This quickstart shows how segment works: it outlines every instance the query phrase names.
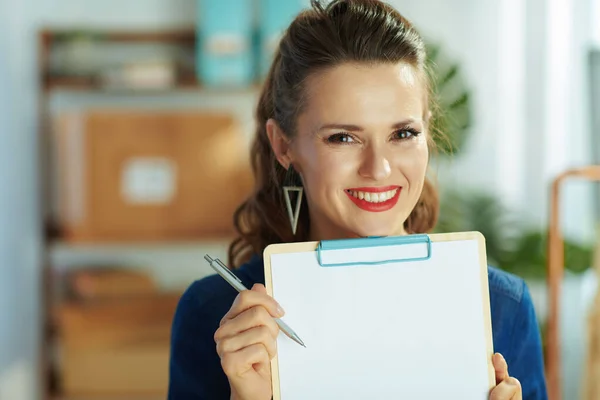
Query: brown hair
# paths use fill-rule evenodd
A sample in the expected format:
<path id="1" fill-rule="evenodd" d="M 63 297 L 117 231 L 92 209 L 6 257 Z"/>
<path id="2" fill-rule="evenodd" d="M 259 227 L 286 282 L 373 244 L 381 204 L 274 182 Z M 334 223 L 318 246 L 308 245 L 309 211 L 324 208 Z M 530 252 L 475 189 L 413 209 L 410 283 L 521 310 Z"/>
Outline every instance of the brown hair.
<path id="1" fill-rule="evenodd" d="M 229 261 L 231 266 L 239 266 L 253 254 L 261 255 L 266 246 L 276 243 L 308 240 L 310 224 L 306 201 L 303 202 L 296 232 L 293 236 L 285 205 L 282 186 L 301 184 L 300 176 L 291 169 L 287 170 L 280 165 L 273 152 L 266 131 L 266 122 L 272 117 L 289 137 L 294 135 L 297 118 L 303 107 L 304 95 L 303 83 L 308 76 L 318 71 L 348 62 L 369 63 L 389 63 L 406 62 L 413 66 L 425 76 L 427 72 L 425 43 L 407 19 L 390 6 L 378 0 L 335 0 L 324 7 L 319 0 L 311 0 L 312 8 L 299 14 L 288 28 L 280 43 L 262 90 L 256 111 L 257 129 L 251 151 L 252 166 L 256 181 L 255 191 L 234 213 L 234 224 L 239 237 L 231 243 L 229 250 Z M 404 224 L 408 233 L 424 233 L 433 229 L 437 220 L 439 205 L 437 190 L 427 178 L 420 199 Z M 430 78 L 425 77 L 426 84 L 431 92 Z M 441 133 L 430 130 L 430 137 Z M 428 102 L 432 103 L 433 97 L 430 93 Z M 429 105 L 427 113 L 433 108 Z M 434 142 L 430 139 L 431 148 Z"/>

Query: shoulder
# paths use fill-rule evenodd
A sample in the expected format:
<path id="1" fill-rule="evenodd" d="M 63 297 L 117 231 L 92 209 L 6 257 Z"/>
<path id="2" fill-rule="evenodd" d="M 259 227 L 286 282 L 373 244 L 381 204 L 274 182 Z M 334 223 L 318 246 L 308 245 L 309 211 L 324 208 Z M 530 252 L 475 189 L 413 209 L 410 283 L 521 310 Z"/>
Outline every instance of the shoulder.
<path id="1" fill-rule="evenodd" d="M 512 274 L 490 266 L 488 269 L 489 297 L 493 331 L 496 341 L 504 343 L 507 342 L 513 333 L 515 324 L 518 319 L 525 318 L 529 318 L 533 315 L 529 312 L 533 307 L 532 301 L 526 284 L 523 279 Z M 536 321 L 530 321 L 532 324 Z"/>
<path id="2" fill-rule="evenodd" d="M 238 293 L 219 276 L 215 274 L 198 280 L 192 283 L 183 294 L 179 302 L 176 312 L 176 316 L 175 323 L 182 319 L 180 318 L 208 321 L 213 322 L 224 309 L 228 309 Z"/>
<path id="3" fill-rule="evenodd" d="M 537 324 L 533 310 L 533 304 L 528 291 L 527 286 L 524 280 L 514 275 L 498 269 L 491 267 L 488 270 L 488 274 L 490 301 L 490 306 L 494 343 L 500 353 L 501 351 L 506 358 L 506 353 L 511 351 L 515 338 L 522 334 L 519 330 L 519 326 L 525 325 L 534 328 Z"/>
<path id="4" fill-rule="evenodd" d="M 492 293 L 508 301 L 510 300 L 519 303 L 522 301 L 526 291 L 527 290 L 525 282 L 523 279 L 515 275 L 491 266 L 488 269 L 488 280 L 490 293 Z"/>

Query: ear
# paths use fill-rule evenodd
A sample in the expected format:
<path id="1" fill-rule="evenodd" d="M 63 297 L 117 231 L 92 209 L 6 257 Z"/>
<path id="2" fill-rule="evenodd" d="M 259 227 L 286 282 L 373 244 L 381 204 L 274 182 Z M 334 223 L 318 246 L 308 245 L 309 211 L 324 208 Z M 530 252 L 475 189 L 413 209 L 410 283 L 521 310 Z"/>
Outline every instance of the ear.
<path id="1" fill-rule="evenodd" d="M 280 164 L 287 170 L 292 162 L 290 151 L 290 141 L 274 119 L 269 119 L 266 123 L 266 132 L 272 148 L 275 155 Z"/>

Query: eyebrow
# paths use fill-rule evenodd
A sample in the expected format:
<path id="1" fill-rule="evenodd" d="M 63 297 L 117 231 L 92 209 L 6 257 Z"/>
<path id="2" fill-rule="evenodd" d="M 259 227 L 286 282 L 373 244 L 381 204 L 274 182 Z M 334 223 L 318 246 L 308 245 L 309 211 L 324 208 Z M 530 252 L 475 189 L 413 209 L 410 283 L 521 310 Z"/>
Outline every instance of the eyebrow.
<path id="1" fill-rule="evenodd" d="M 351 131 L 356 131 L 360 132 L 365 130 L 363 127 L 357 125 L 347 124 L 325 124 L 318 128 L 317 132 L 327 129 L 335 129 Z M 392 129 L 399 129 L 405 127 L 418 121 L 418 120 L 410 118 L 405 120 L 398 122 L 392 125 Z"/>

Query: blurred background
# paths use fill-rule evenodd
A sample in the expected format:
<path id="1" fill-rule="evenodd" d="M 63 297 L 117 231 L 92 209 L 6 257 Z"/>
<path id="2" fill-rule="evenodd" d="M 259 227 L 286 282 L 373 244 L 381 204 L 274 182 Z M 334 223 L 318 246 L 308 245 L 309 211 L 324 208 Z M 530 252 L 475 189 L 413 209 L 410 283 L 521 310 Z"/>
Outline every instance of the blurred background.
<path id="1" fill-rule="evenodd" d="M 18 2 L 0 0 L 0 389 L 0 400 L 67 399 L 164 399 L 167 385 L 170 324 L 178 297 L 189 284 L 211 272 L 201 258 L 206 252 L 224 259 L 232 236 L 231 213 L 253 186 L 248 164 L 248 148 L 253 132 L 253 108 L 279 34 L 308 0 L 22 0 Z M 480 230 L 486 236 L 489 262 L 527 279 L 543 333 L 547 322 L 546 256 L 551 182 L 565 170 L 600 163 L 600 0 L 389 0 L 424 34 L 437 80 L 436 89 L 444 115 L 435 120 L 454 142 L 453 155 L 443 151 L 434 161 L 432 171 L 442 191 L 442 211 L 438 231 Z M 586 179 L 569 180 L 561 189 L 560 224 L 567 248 L 561 301 L 563 395 L 565 399 L 598 398 L 586 389 L 587 377 L 596 373 L 589 332 L 593 332 L 597 277 L 593 255 L 599 239 L 600 188 Z"/>

